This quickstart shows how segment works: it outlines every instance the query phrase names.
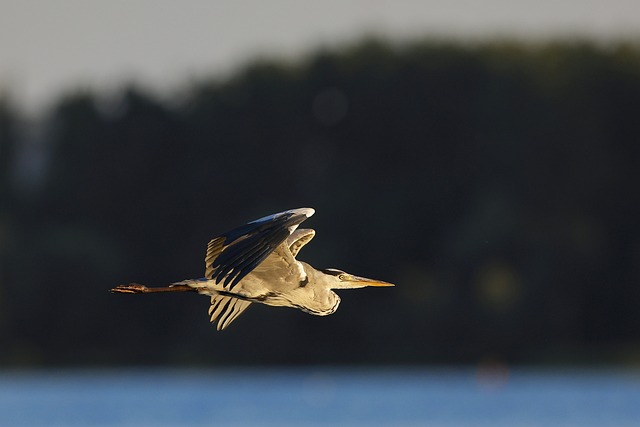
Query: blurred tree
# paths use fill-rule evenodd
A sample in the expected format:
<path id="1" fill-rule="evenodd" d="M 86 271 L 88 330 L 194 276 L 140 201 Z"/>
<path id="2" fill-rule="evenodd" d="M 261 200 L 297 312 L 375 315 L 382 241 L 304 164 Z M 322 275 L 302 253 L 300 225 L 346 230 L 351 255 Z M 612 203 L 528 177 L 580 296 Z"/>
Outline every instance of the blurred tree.
<path id="1" fill-rule="evenodd" d="M 5 288 L 7 281 L 7 263 L 9 256 L 10 225 L 12 220 L 12 213 L 10 210 L 12 195 L 10 185 L 10 174 L 11 160 L 15 142 L 14 131 L 15 114 L 11 110 L 6 97 L 0 96 L 0 342 L 7 342 L 5 334 L 5 329 L 8 318 L 8 308 L 5 304 Z"/>
<path id="2" fill-rule="evenodd" d="M 640 128 L 640 48 L 625 43 L 604 47 L 578 41 L 535 45 L 509 42 L 474 44 L 422 42 L 393 45 L 371 39 L 339 51 L 321 51 L 294 65 L 265 61 L 250 64 L 231 79 L 196 83 L 183 104 L 160 102 L 134 88 L 106 100 L 84 93 L 62 100 L 46 120 L 47 178 L 35 196 L 9 199 L 20 216 L 20 240 L 7 276 L 6 324 L 19 325 L 6 335 L 7 346 L 44 363 L 380 363 L 471 362 L 496 358 L 524 362 L 566 360 L 578 351 L 585 360 L 608 349 L 631 348 L 640 341 L 639 290 L 640 241 L 638 179 Z M 303 205 L 319 209 L 309 224 L 319 235 L 301 257 L 319 266 L 332 266 L 398 283 L 391 291 L 344 293 L 340 311 L 326 319 L 291 311 L 252 307 L 232 329 L 217 335 L 206 322 L 206 300 L 188 295 L 172 298 L 128 299 L 107 294 L 105 290 L 121 282 L 163 283 L 202 275 L 204 247 L 211 236 L 265 214 Z M 7 160 L 3 157 L 0 191 L 5 201 Z M 638 352 L 608 360 L 640 360 Z"/>

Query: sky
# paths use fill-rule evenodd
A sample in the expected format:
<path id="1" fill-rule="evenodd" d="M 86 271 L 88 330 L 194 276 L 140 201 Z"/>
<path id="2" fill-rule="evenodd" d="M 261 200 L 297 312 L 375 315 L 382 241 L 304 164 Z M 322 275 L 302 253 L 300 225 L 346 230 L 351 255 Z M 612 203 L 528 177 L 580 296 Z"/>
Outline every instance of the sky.
<path id="1" fill-rule="evenodd" d="M 431 35 L 472 40 L 509 36 L 525 39 L 542 39 L 579 36 L 606 41 L 621 38 L 640 40 L 640 0 L 325 0 L 321 1 L 291 0 L 181 0 L 0 0 L 0 91 L 27 113 L 43 111 L 62 94 L 85 88 L 108 92 L 132 82 L 158 94 L 171 95 L 195 80 L 229 74 L 252 58 L 274 56 L 292 59 L 319 46 L 338 46 L 342 43 L 352 43 L 367 35 L 379 35 L 401 40 Z"/>

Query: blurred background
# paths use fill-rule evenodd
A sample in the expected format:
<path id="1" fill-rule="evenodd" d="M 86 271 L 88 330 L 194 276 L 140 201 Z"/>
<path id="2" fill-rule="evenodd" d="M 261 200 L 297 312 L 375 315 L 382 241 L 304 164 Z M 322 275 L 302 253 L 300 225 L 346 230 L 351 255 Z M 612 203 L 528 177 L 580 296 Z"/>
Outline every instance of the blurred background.
<path id="1" fill-rule="evenodd" d="M 631 0 L 599 1 L 418 1 L 374 2 L 216 1 L 43 2 L 2 0 L 0 19 L 0 369 L 0 402 L 7 425 L 39 425 L 49 407 L 26 411 L 62 390 L 91 391 L 119 406 L 116 391 L 135 383 L 141 394 L 159 388 L 175 403 L 176 382 L 189 385 L 181 396 L 204 398 L 200 388 L 225 392 L 221 373 L 248 388 L 237 398 L 274 393 L 272 379 L 309 409 L 289 419 L 278 413 L 268 420 L 276 424 L 376 424 L 359 413 L 393 390 L 413 390 L 414 409 L 428 401 L 444 402 L 423 413 L 392 405 L 388 412 L 364 411 L 396 425 L 437 421 L 441 425 L 510 425 L 530 413 L 529 425 L 588 425 L 634 425 L 640 417 L 640 194 L 640 4 Z M 308 205 L 318 212 L 303 225 L 318 232 L 299 257 L 317 267 L 333 267 L 398 284 L 395 288 L 343 291 L 340 310 L 325 318 L 255 304 L 222 334 L 208 323 L 208 299 L 189 294 L 129 297 L 106 292 L 117 284 L 135 282 L 157 285 L 203 276 L 205 243 L 213 236 L 270 213 Z M 572 418 L 538 418 L 534 410 L 504 414 L 504 399 L 536 383 L 540 398 L 574 398 Z M 353 383 L 382 394 L 341 409 L 352 418 L 307 418 L 306 414 L 331 408 Z M 78 418 L 82 425 L 159 425 L 148 418 Z M 572 375 L 574 388 L 562 389 L 562 375 L 579 368 L 590 373 L 614 370 L 593 383 Z M 149 371 L 182 368 L 163 382 Z M 454 416 L 492 405 L 496 408 L 463 420 Z M 238 419 L 217 419 L 229 425 L 246 425 L 262 418 Z M 606 396 L 580 395 L 588 383 Z M 441 396 L 439 383 L 460 394 Z M 540 414 L 547 414 L 549 401 L 539 400 Z M 507 390 L 499 399 L 483 390 Z M 592 405 L 596 402 L 617 402 L 615 407 Z M 358 376 L 342 384 L 343 373 Z M 74 424 L 60 414 L 59 425 Z"/>

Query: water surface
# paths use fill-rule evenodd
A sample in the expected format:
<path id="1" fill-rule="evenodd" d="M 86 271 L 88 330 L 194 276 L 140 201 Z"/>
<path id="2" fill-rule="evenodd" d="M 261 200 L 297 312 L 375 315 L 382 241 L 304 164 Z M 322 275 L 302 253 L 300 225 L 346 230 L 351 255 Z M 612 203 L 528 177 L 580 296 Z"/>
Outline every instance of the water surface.
<path id="1" fill-rule="evenodd" d="M 443 369 L 263 369 L 254 368 L 246 370 L 237 368 L 229 370 L 174 371 L 168 370 L 41 371 L 0 373 L 0 426 L 370 426 L 425 426 L 448 427 L 485 426 L 497 427 L 538 426 L 640 426 L 640 372 L 618 372 L 505 370 L 486 371 Z"/>

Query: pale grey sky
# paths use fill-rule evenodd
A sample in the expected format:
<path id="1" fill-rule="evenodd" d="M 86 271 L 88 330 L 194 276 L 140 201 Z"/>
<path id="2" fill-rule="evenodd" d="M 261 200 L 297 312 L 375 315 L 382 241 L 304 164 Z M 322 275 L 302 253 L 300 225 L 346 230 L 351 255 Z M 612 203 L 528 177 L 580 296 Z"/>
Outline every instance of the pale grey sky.
<path id="1" fill-rule="evenodd" d="M 430 34 L 476 39 L 513 34 L 520 38 L 542 38 L 578 35 L 607 40 L 620 37 L 634 37 L 640 41 L 640 0 L 313 0 L 208 0 L 0 0 L 0 90 L 8 91 L 15 102 L 28 111 L 38 111 L 61 93 L 80 87 L 90 87 L 105 90 L 117 88 L 126 82 L 135 81 L 161 93 L 171 93 L 194 78 L 227 73 L 255 55 L 274 55 L 290 57 L 320 45 L 332 45 L 356 40 L 364 34 L 379 34 L 401 39 Z"/>

